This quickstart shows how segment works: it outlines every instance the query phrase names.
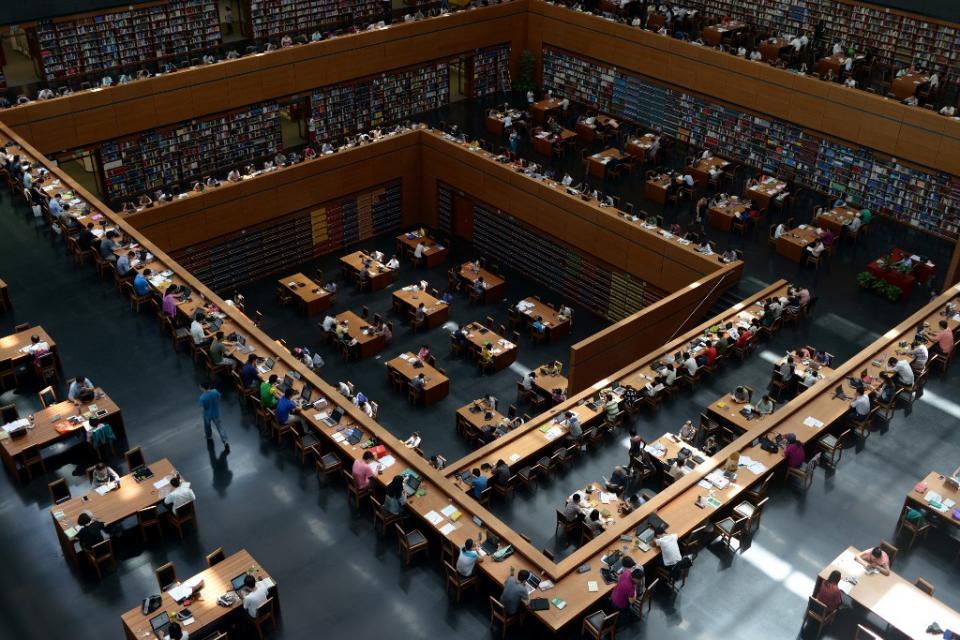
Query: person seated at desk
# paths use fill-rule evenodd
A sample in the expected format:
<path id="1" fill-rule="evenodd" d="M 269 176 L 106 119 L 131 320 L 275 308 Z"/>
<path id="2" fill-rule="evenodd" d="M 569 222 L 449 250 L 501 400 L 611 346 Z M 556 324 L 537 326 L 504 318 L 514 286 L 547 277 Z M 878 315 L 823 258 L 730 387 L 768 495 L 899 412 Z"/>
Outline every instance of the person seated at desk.
<path id="1" fill-rule="evenodd" d="M 952 332 L 949 328 L 948 320 L 942 319 L 938 322 L 939 330 L 933 337 L 934 343 L 929 350 L 928 355 L 940 355 L 949 356 L 955 345 L 955 340 Z"/>
<path id="2" fill-rule="evenodd" d="M 682 426 L 680 430 L 679 437 L 685 443 L 693 445 L 695 442 L 697 434 L 697 429 L 689 419 Z"/>
<path id="3" fill-rule="evenodd" d="M 860 420 L 864 420 L 869 416 L 871 405 L 869 397 L 862 386 L 857 386 L 855 398 L 851 401 L 848 416 L 853 419 Z"/>
<path id="4" fill-rule="evenodd" d="M 492 470 L 491 477 L 494 484 L 502 488 L 509 486 L 511 475 L 509 466 L 502 459 L 498 459 Z"/>
<path id="5" fill-rule="evenodd" d="M 821 378 L 820 374 L 815 370 L 811 368 L 807 368 L 805 372 L 802 382 L 804 387 L 809 388 L 818 382 Z"/>
<path id="6" fill-rule="evenodd" d="M 244 582 L 240 593 L 244 609 L 250 618 L 256 618 L 258 609 L 266 602 L 269 596 L 269 589 L 268 582 L 264 580 L 258 581 L 252 574 L 247 574 L 244 578 Z"/>
<path id="7" fill-rule="evenodd" d="M 340 340 L 346 340 L 349 336 L 349 324 L 347 319 L 343 319 L 337 325 L 335 331 L 336 336 Z"/>
<path id="8" fill-rule="evenodd" d="M 572 411 L 566 411 L 564 414 L 564 419 L 560 422 L 567 427 L 566 441 L 573 443 L 580 443 L 580 440 L 583 434 L 582 425 L 576 413 Z"/>
<path id="9" fill-rule="evenodd" d="M 129 276 L 133 270 L 132 264 L 136 258 L 134 252 L 128 251 L 127 253 L 118 257 L 116 263 L 116 267 L 117 275 L 121 278 L 125 278 Z"/>
<path id="10" fill-rule="evenodd" d="M 139 195 L 138 202 L 138 207 L 143 208 L 151 207 L 153 204 L 153 200 L 146 193 Z"/>
<path id="11" fill-rule="evenodd" d="M 386 262 L 385 267 L 392 270 L 399 269 L 400 263 L 396 255 L 392 255 L 390 259 Z"/>
<path id="12" fill-rule="evenodd" d="M 422 362 L 426 362 L 430 358 L 431 352 L 429 346 L 425 344 L 422 344 L 417 354 L 417 358 Z M 425 317 L 425 313 L 423 309 L 423 302 L 420 306 L 417 311 L 417 320 L 421 320 Z"/>
<path id="13" fill-rule="evenodd" d="M 926 367 L 929 357 L 929 353 L 925 343 L 925 338 L 915 337 L 911 344 L 911 354 L 912 356 L 911 365 L 915 372 L 922 372 Z"/>
<path id="14" fill-rule="evenodd" d="M 856 561 L 869 569 L 873 568 L 884 575 L 890 575 L 889 558 L 887 554 L 878 546 L 864 551 L 856 556 Z"/>
<path id="15" fill-rule="evenodd" d="M 110 467 L 101 461 L 96 464 L 91 472 L 90 480 L 91 486 L 95 489 L 104 486 L 112 485 L 115 483 L 119 487 L 120 476 Z"/>
<path id="16" fill-rule="evenodd" d="M 682 365 L 678 364 L 672 367 L 668 365 L 662 370 L 663 384 L 667 387 L 672 387 L 676 382 L 678 373 Z"/>
<path id="17" fill-rule="evenodd" d="M 259 379 L 257 368 L 257 357 L 255 353 L 250 353 L 239 374 L 243 387 L 247 389 L 252 389 L 257 387 Z"/>
<path id="18" fill-rule="evenodd" d="M 823 243 L 824 247 L 829 247 L 834 243 L 835 237 L 832 231 L 829 228 L 825 229 L 818 235 L 818 239 Z"/>
<path id="19" fill-rule="evenodd" d="M 522 378 L 520 382 L 521 388 L 525 391 L 532 391 L 534 387 L 534 383 L 537 376 L 535 370 L 531 370 Z"/>
<path id="20" fill-rule="evenodd" d="M 70 383 L 68 390 L 67 399 L 75 405 L 79 406 L 81 404 L 80 396 L 94 391 L 94 386 L 90 379 L 83 376 L 76 376 Z"/>
<path id="21" fill-rule="evenodd" d="M 805 463 L 805 451 L 803 445 L 797 441 L 795 434 L 791 433 L 787 433 L 785 437 L 787 443 L 782 454 L 786 461 L 788 468 L 802 468 Z"/>
<path id="22" fill-rule="evenodd" d="M 192 319 L 189 331 L 193 340 L 194 344 L 198 346 L 205 345 L 211 341 L 211 334 L 207 333 L 202 323 L 205 317 L 203 311 L 197 308 Z"/>
<path id="23" fill-rule="evenodd" d="M 563 514 L 566 521 L 570 523 L 583 520 L 584 516 L 582 509 L 582 499 L 580 493 L 574 493 L 565 503 Z"/>
<path id="24" fill-rule="evenodd" d="M 915 378 L 913 369 L 907 361 L 903 360 L 899 360 L 895 357 L 891 357 L 887 360 L 888 369 L 895 374 L 893 380 L 898 386 L 911 387 L 914 383 Z"/>
<path id="25" fill-rule="evenodd" d="M 643 497 L 636 493 L 630 495 L 619 507 L 619 513 L 622 515 L 626 515 L 634 511 L 647 502 Z"/>
<path id="26" fill-rule="evenodd" d="M 485 371 L 494 367 L 494 356 L 492 344 L 486 343 L 480 353 L 480 359 L 483 370 Z"/>
<path id="27" fill-rule="evenodd" d="M 604 525 L 600 518 L 600 513 L 597 509 L 593 509 L 583 521 L 583 524 L 592 536 L 590 537 L 595 537 L 604 531 L 605 529 Z"/>
<path id="28" fill-rule="evenodd" d="M 164 640 L 189 640 L 189 633 L 183 630 L 179 622 L 171 620 L 166 630 L 166 635 Z"/>
<path id="29" fill-rule="evenodd" d="M 419 431 L 415 431 L 409 438 L 404 441 L 404 446 L 410 449 L 414 449 L 420 446 L 422 439 L 421 435 Z"/>
<path id="30" fill-rule="evenodd" d="M 153 292 L 149 280 L 152 275 L 152 270 L 148 268 L 136 274 L 133 280 L 133 288 L 138 296 L 145 296 Z"/>
<path id="31" fill-rule="evenodd" d="M 701 354 L 696 357 L 696 361 L 699 366 L 707 365 L 711 365 L 715 363 L 717 356 L 717 350 L 714 344 L 711 340 L 707 340 L 704 345 Z"/>
<path id="32" fill-rule="evenodd" d="M 479 295 L 484 295 L 487 287 L 487 284 L 482 276 L 479 276 L 474 282 L 472 288 L 475 293 Z"/>
<path id="33" fill-rule="evenodd" d="M 279 378 L 277 374 L 271 374 L 268 379 L 260 384 L 260 398 L 262 406 L 266 409 L 273 409 L 277 403 L 277 398 L 274 392 Z"/>
<path id="34" fill-rule="evenodd" d="M 614 468 L 609 479 L 607 480 L 605 490 L 621 495 L 624 490 L 629 476 L 628 471 L 621 465 L 614 466 Z"/>
<path id="35" fill-rule="evenodd" d="M 392 341 L 392 331 L 388 322 L 381 322 L 379 326 L 375 327 L 374 335 L 383 335 L 385 344 L 390 344 Z"/>
<path id="36" fill-rule="evenodd" d="M 646 384 L 643 389 L 643 394 L 648 397 L 654 397 L 665 389 L 666 385 L 665 380 L 665 375 L 655 375 L 653 381 Z M 635 405 L 638 400 L 637 395 L 637 391 L 631 386 L 627 386 L 624 399 L 625 404 L 629 407 Z M 634 400 L 631 402 L 631 398 Z"/>
<path id="37" fill-rule="evenodd" d="M 837 570 L 833 570 L 826 580 L 822 581 L 821 585 L 814 595 L 814 598 L 824 605 L 829 613 L 834 611 L 839 608 L 842 602 L 842 593 L 839 587 L 839 583 L 841 579 L 841 572 Z"/>
<path id="38" fill-rule="evenodd" d="M 475 544 L 472 538 L 468 538 L 460 549 L 456 565 L 456 569 L 459 574 L 464 577 L 471 577 L 474 573 L 475 567 L 478 562 L 483 562 L 483 558 L 478 553 L 475 549 Z"/>
<path id="39" fill-rule="evenodd" d="M 190 487 L 188 483 L 183 483 L 179 474 L 173 476 L 170 480 L 170 486 L 173 488 L 164 499 L 164 504 L 168 505 L 172 512 L 184 505 L 195 500 L 196 496 Z"/>
<path id="40" fill-rule="evenodd" d="M 386 513 L 396 516 L 405 517 L 407 514 L 405 510 L 407 502 L 407 493 L 405 479 L 407 475 L 402 473 L 394 476 L 386 488 L 383 508 Z"/>
<path id="41" fill-rule="evenodd" d="M 724 263 L 730 263 L 737 260 L 738 258 L 737 252 L 734 250 L 729 248 L 721 254 L 721 261 Z"/>
<path id="42" fill-rule="evenodd" d="M 114 252 L 115 249 L 119 248 L 119 244 L 114 240 L 120 236 L 116 231 L 110 230 L 100 239 L 99 248 L 99 252 L 102 259 L 109 262 L 114 262 L 118 259 Z"/>
<path id="43" fill-rule="evenodd" d="M 375 473 L 382 475 L 383 470 L 382 465 L 377 464 L 375 471 L 376 457 L 371 451 L 365 451 L 362 457 L 354 461 L 351 471 L 355 483 L 358 489 L 362 491 L 368 488 L 371 480 Z"/>
<path id="44" fill-rule="evenodd" d="M 696 250 L 698 252 L 705 255 L 713 255 L 713 250 L 709 240 L 704 238 L 699 245 Z"/>
<path id="45" fill-rule="evenodd" d="M 747 387 L 741 385 L 741 386 L 736 387 L 732 395 L 733 401 L 739 404 L 745 404 L 750 402 L 752 393 L 750 391 Z"/>
<path id="46" fill-rule="evenodd" d="M 687 375 L 691 376 L 695 376 L 698 366 L 696 359 L 688 352 L 684 352 L 682 355 L 682 365 L 685 370 Z"/>
<path id="47" fill-rule="evenodd" d="M 562 388 L 554 388 L 551 393 L 551 401 L 556 405 L 561 403 L 566 400 L 566 395 Z"/>
<path id="48" fill-rule="evenodd" d="M 89 512 L 85 511 L 79 515 L 77 521 L 78 529 L 76 537 L 82 549 L 89 551 L 92 547 L 106 539 L 105 528 L 103 522 L 94 519 Z"/>
<path id="49" fill-rule="evenodd" d="M 420 391 L 424 389 L 426 381 L 426 377 L 424 373 L 421 372 L 409 382 L 415 390 Z"/>
<path id="50" fill-rule="evenodd" d="M 775 408 L 775 404 L 772 398 L 768 395 L 764 395 L 761 400 L 757 405 L 756 408 L 760 415 L 767 415 L 772 414 Z"/>
<path id="51" fill-rule="evenodd" d="M 218 187 L 220 184 L 220 182 L 215 176 L 211 175 L 205 179 L 204 183 L 206 187 Z"/>
<path id="52" fill-rule="evenodd" d="M 225 366 L 233 370 L 237 365 L 237 361 L 229 356 L 230 352 L 224 344 L 224 333 L 221 331 L 217 331 L 211 343 L 209 351 L 212 363 L 216 366 Z"/>
<path id="53" fill-rule="evenodd" d="M 470 487 L 468 491 L 475 499 L 480 499 L 484 490 L 486 490 L 488 483 L 487 477 L 483 475 L 480 468 L 474 468 L 472 471 L 472 477 L 469 481 Z"/>

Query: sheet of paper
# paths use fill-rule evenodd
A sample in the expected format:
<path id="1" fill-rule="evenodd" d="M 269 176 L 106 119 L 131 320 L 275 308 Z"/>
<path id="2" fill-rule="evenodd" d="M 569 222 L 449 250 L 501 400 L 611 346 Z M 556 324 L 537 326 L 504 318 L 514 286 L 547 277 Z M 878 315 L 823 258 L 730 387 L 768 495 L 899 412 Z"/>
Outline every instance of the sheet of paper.
<path id="1" fill-rule="evenodd" d="M 451 504 L 441 509 L 441 513 L 448 518 L 452 517 L 454 513 L 459 512 L 455 505 Z"/>
<path id="2" fill-rule="evenodd" d="M 431 524 L 436 525 L 443 521 L 443 517 L 435 511 L 432 510 L 425 514 L 425 517 Z"/>
<path id="3" fill-rule="evenodd" d="M 454 531 L 457 528 L 451 523 L 447 523 L 439 529 L 442 535 L 447 535 Z"/>
<path id="4" fill-rule="evenodd" d="M 509 456 L 510 463 L 511 462 L 515 462 L 519 460 L 520 459 L 520 455 L 515 453 Z"/>
<path id="5" fill-rule="evenodd" d="M 589 592 L 596 592 L 599 590 L 598 583 L 595 581 L 588 581 L 587 583 L 587 587 Z"/>
<path id="6" fill-rule="evenodd" d="M 106 495 L 112 489 L 112 485 L 102 485 L 95 488 L 96 493 L 102 496 Z"/>
<path id="7" fill-rule="evenodd" d="M 154 487 L 159 490 L 169 485 L 169 477 L 165 477 L 153 483 Z"/>

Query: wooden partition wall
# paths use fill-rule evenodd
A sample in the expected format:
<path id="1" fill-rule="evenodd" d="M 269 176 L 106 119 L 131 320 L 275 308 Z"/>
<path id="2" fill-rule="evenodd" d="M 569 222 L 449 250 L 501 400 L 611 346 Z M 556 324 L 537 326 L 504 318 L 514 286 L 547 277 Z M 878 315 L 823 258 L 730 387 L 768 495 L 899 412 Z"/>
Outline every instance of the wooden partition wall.
<path id="1" fill-rule="evenodd" d="M 420 131 L 411 131 L 383 139 L 375 143 L 276 170 L 239 183 L 224 182 L 219 186 L 127 216 L 126 220 L 164 251 L 171 252 L 294 213 L 347 194 L 365 190 L 395 179 L 400 179 L 402 192 L 403 224 L 412 224 L 419 221 L 420 204 Z"/>
<path id="2" fill-rule="evenodd" d="M 760 64 L 706 47 L 696 45 L 536 0 L 529 0 L 527 48 L 540 57 L 543 44 L 555 46 L 650 78 L 757 112 L 786 120 L 831 136 L 955 175 L 960 175 L 960 122 L 942 116 L 933 111 L 910 107 L 875 94 Z"/>
<path id="3" fill-rule="evenodd" d="M 45 153 L 70 149 L 262 101 L 289 96 L 319 87 L 449 57 L 509 41 L 514 62 L 520 57 L 526 35 L 526 0 L 515 0 L 509 3 L 392 26 L 388 29 L 363 32 L 291 48 L 208 65 L 98 91 L 86 91 L 69 96 L 8 109 L 0 114 L 1 121 Z"/>
<path id="4" fill-rule="evenodd" d="M 702 318 L 724 291 L 738 282 L 742 273 L 742 261 L 727 265 L 605 329 L 571 346 L 568 379 L 568 395 L 585 390 L 596 382 L 640 359 L 691 327 L 700 324 Z"/>

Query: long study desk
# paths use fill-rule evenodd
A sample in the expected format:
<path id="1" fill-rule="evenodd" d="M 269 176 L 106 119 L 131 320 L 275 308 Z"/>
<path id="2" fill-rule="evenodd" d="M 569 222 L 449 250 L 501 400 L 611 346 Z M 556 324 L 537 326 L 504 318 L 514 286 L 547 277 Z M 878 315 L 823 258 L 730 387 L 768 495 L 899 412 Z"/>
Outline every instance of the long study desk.
<path id="1" fill-rule="evenodd" d="M 523 314 L 528 318 L 528 323 L 532 323 L 539 316 L 542 320 L 548 338 L 551 342 L 560 339 L 569 335 L 571 328 L 570 318 L 561 317 L 556 310 L 533 297 L 529 297 L 517 304 L 523 304 L 523 310 L 519 312 Z"/>
<path id="2" fill-rule="evenodd" d="M 56 344 L 42 326 L 37 326 L 0 338 L 0 366 L 9 368 L 15 366 L 32 357 L 25 349 L 31 345 L 31 339 L 34 335 L 38 337 L 40 342 L 47 344 L 50 352 L 54 355 L 58 368 L 60 364 L 59 355 Z"/>
<path id="3" fill-rule="evenodd" d="M 397 246 L 400 253 L 408 255 L 412 257 L 414 255 L 417 245 L 422 242 L 426 248 L 423 254 L 425 263 L 428 268 L 433 268 L 438 266 L 444 262 L 449 254 L 449 250 L 446 246 L 441 244 L 429 236 L 424 237 L 419 234 L 419 231 L 411 231 L 413 232 L 404 233 L 397 236 Z"/>
<path id="4" fill-rule="evenodd" d="M 382 263 L 373 259 L 373 258 L 362 251 L 357 251 L 344 256 L 340 258 L 342 268 L 355 275 L 359 275 L 365 272 L 369 278 L 371 290 L 376 291 L 384 288 L 392 282 L 394 274 L 394 270 L 387 267 Z"/>
<path id="5" fill-rule="evenodd" d="M 408 285 L 392 293 L 393 308 L 408 317 L 413 317 L 420 304 L 424 304 L 425 322 L 427 329 L 433 329 L 447 322 L 449 318 L 449 305 L 425 291 L 419 289 L 419 285 Z"/>
<path id="6" fill-rule="evenodd" d="M 353 312 L 348 310 L 340 313 L 335 318 L 338 324 L 345 320 L 347 321 L 347 334 L 352 339 L 357 339 L 359 346 L 359 354 L 360 358 L 365 358 L 380 352 L 385 347 L 385 339 L 383 335 L 374 333 L 372 326 Z"/>
<path id="7" fill-rule="evenodd" d="M 400 355 L 386 362 L 387 370 L 397 372 L 408 384 L 422 372 L 425 376 L 425 383 L 423 387 L 423 403 L 428 406 L 437 402 L 447 396 L 449 392 L 449 378 L 428 363 L 420 362 L 414 354 L 409 352 Z"/>
<path id="8" fill-rule="evenodd" d="M 331 307 L 331 294 L 322 288 L 322 283 L 316 283 L 302 273 L 297 274 L 280 279 L 278 285 L 286 289 L 300 300 L 301 305 L 305 312 L 309 316 L 315 315 Z"/>
<path id="9" fill-rule="evenodd" d="M 274 581 L 273 593 L 276 594 L 276 583 L 266 570 L 258 564 L 253 556 L 247 550 L 241 550 L 183 582 L 190 583 L 201 579 L 204 583 L 197 598 L 187 607 L 195 621 L 184 629 L 192 636 L 203 636 L 205 632 L 211 632 L 221 626 L 225 618 L 234 614 L 247 615 L 240 600 L 229 607 L 220 606 L 217 602 L 221 595 L 233 592 L 232 580 L 240 575 L 247 574 L 253 575 L 257 580 L 270 580 Z M 161 605 L 156 611 L 143 615 L 140 604 L 121 615 L 126 640 L 138 640 L 155 637 L 150 620 L 163 612 L 171 613 L 171 619 L 175 619 L 172 614 L 186 608 L 177 602 L 168 592 L 162 592 L 161 597 Z"/>
<path id="10" fill-rule="evenodd" d="M 516 360 L 519 346 L 476 321 L 465 326 L 466 336 L 475 357 L 479 359 L 481 352 L 485 350 L 485 345 L 490 344 L 493 355 L 493 367 L 495 372 L 507 367 Z"/>
<path id="11" fill-rule="evenodd" d="M 478 267 L 470 262 L 462 264 L 459 271 L 459 277 L 464 281 L 465 285 L 472 288 L 474 284 L 479 278 L 483 278 L 485 285 L 484 304 L 490 304 L 502 299 L 505 289 L 506 281 L 499 276 L 481 267 Z"/>

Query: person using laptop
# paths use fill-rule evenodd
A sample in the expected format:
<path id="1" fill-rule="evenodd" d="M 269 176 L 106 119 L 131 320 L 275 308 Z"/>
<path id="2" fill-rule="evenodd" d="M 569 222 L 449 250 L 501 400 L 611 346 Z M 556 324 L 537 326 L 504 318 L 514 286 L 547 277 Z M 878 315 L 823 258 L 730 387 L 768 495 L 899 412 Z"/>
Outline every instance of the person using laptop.
<path id="1" fill-rule="evenodd" d="M 82 404 L 80 398 L 85 392 L 88 393 L 93 392 L 94 386 L 90 379 L 83 376 L 78 376 L 71 381 L 68 391 L 67 399 L 74 404 L 78 406 Z"/>
<path id="2" fill-rule="evenodd" d="M 188 640 L 189 636 L 188 632 L 182 629 L 181 625 L 175 621 L 170 621 L 170 622 L 166 630 L 166 640 Z"/>
<path id="3" fill-rule="evenodd" d="M 175 475 L 170 479 L 169 483 L 172 489 L 164 499 L 164 503 L 170 507 L 171 511 L 175 511 L 184 505 L 195 500 L 196 496 L 190 487 L 188 483 L 183 483 L 179 475 Z"/>
<path id="4" fill-rule="evenodd" d="M 526 587 L 527 580 L 530 578 L 530 572 L 525 569 L 521 569 L 514 577 L 514 568 L 511 567 L 510 574 L 505 582 L 503 590 L 499 598 L 499 602 L 503 605 L 505 613 L 509 616 L 515 615 L 520 611 L 521 603 L 529 603 L 529 593 Z"/>
<path id="5" fill-rule="evenodd" d="M 269 594 L 269 583 L 264 580 L 257 581 L 253 575 L 245 575 L 243 588 L 241 593 L 244 609 L 251 618 L 256 618 L 258 608 L 266 602 Z"/>
<path id="6" fill-rule="evenodd" d="M 239 375 L 244 388 L 251 389 L 255 388 L 258 385 L 259 379 L 257 368 L 257 356 L 253 353 L 249 353 L 246 362 L 242 368 Z"/>
<path id="7" fill-rule="evenodd" d="M 275 408 L 275 415 L 280 425 L 294 425 L 298 423 L 302 425 L 303 421 L 300 415 L 300 409 L 293 399 L 297 392 L 291 387 L 287 387 L 284 391 L 282 396 L 278 401 Z"/>
<path id="8" fill-rule="evenodd" d="M 386 488 L 383 506 L 385 512 L 395 516 L 403 516 L 407 515 L 405 509 L 407 501 L 407 493 L 405 485 L 405 481 L 406 475 L 401 473 L 394 476 Z"/>
<path id="9" fill-rule="evenodd" d="M 860 420 L 864 420 L 869 416 L 871 405 L 869 397 L 862 386 L 856 389 L 856 397 L 851 401 L 848 416 L 853 419 Z"/>
<path id="10" fill-rule="evenodd" d="M 744 386 L 741 385 L 736 387 L 732 396 L 733 402 L 740 404 L 745 404 L 750 402 L 751 397 L 750 391 Z"/>
<path id="11" fill-rule="evenodd" d="M 890 370 L 894 372 L 894 382 L 899 386 L 908 387 L 912 387 L 915 379 L 913 369 L 908 361 L 900 360 L 895 357 L 890 357 L 887 363 Z"/>
<path id="12" fill-rule="evenodd" d="M 216 366 L 225 366 L 233 370 L 237 365 L 237 360 L 227 356 L 231 353 L 224 344 L 224 335 L 223 331 L 217 331 L 211 343 L 209 351 L 212 363 Z"/>
<path id="13" fill-rule="evenodd" d="M 470 488 L 469 492 L 474 498 L 479 499 L 481 498 L 483 491 L 487 489 L 488 483 L 487 477 L 483 475 L 480 468 L 474 468 L 472 471 L 472 477 L 470 480 Z"/>
<path id="14" fill-rule="evenodd" d="M 260 388 L 260 397 L 261 403 L 264 409 L 274 409 L 277 403 L 277 398 L 275 391 L 278 378 L 278 374 L 271 374 L 267 380 L 261 383 Z"/>
<path id="15" fill-rule="evenodd" d="M 474 539 L 468 538 L 460 549 L 456 565 L 456 569 L 459 574 L 464 577 L 469 577 L 473 575 L 475 567 L 478 562 L 483 562 L 483 558 L 478 553 L 475 548 Z"/>
<path id="16" fill-rule="evenodd" d="M 197 309 L 193 315 L 189 331 L 195 345 L 205 345 L 211 341 L 211 334 L 207 333 L 203 325 L 204 315 L 203 310 Z"/>
<path id="17" fill-rule="evenodd" d="M 577 414 L 572 411 L 566 411 L 564 414 L 564 419 L 561 424 L 564 424 L 567 428 L 566 438 L 569 443 L 580 443 L 583 433 L 581 423 Z"/>

